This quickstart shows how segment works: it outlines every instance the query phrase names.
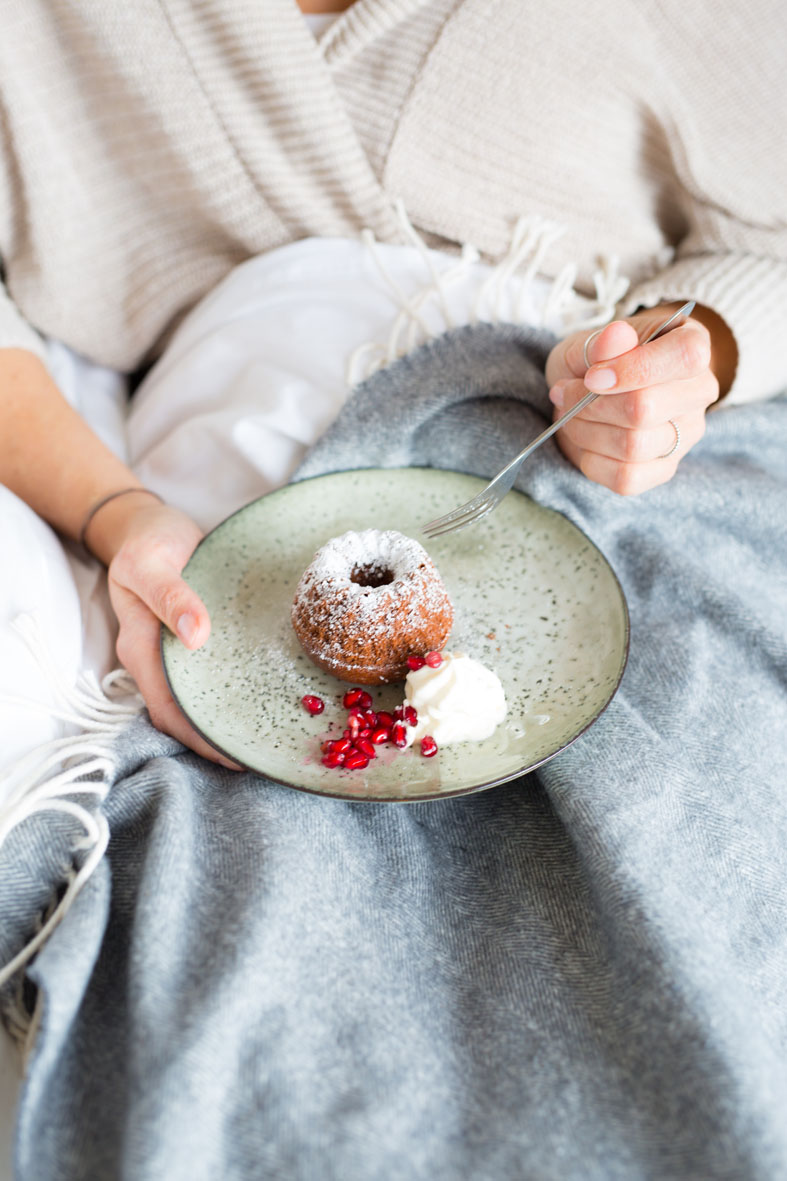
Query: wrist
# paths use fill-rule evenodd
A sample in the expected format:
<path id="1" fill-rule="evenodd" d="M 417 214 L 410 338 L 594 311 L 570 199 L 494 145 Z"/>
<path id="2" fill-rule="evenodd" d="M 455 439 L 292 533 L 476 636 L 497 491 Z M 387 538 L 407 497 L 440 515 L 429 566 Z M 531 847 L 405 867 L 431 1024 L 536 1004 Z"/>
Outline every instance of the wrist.
<path id="1" fill-rule="evenodd" d="M 728 393 L 734 381 L 738 363 L 738 350 L 734 335 L 724 319 L 709 307 L 697 303 L 691 317 L 704 325 L 710 334 L 711 353 L 710 368 L 719 383 L 719 401 Z"/>
<path id="2" fill-rule="evenodd" d="M 146 513 L 163 502 L 158 494 L 140 485 L 127 487 L 107 494 L 92 505 L 88 511 L 82 525 L 78 540 L 87 552 L 108 566 L 123 543 L 139 513 Z"/>

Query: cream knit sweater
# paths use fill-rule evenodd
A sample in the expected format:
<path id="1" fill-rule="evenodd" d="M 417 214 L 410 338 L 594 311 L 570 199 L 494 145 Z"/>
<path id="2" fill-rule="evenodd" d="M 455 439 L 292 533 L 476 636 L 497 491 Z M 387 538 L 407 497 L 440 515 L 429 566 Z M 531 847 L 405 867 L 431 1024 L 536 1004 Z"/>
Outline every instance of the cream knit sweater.
<path id="1" fill-rule="evenodd" d="M 41 351 L 39 333 L 51 335 L 98 362 L 129 372 L 159 355 L 178 320 L 237 262 L 305 236 L 355 236 L 365 226 L 387 242 L 401 239 L 391 202 L 401 197 L 413 223 L 433 242 L 472 242 L 493 260 L 505 251 L 518 216 L 533 213 L 562 223 L 567 231 L 543 262 L 548 277 L 575 261 L 578 289 L 590 292 L 598 256 L 616 254 L 631 285 L 621 309 L 692 296 L 724 317 L 738 341 L 739 363 L 731 401 L 764 398 L 787 386 L 787 198 L 785 22 L 781 0 L 649 0 L 608 0 L 592 7 L 575 0 L 358 0 L 316 43 L 293 0 L 0 0 L 0 247 L 6 289 L 0 291 L 0 343 Z"/>

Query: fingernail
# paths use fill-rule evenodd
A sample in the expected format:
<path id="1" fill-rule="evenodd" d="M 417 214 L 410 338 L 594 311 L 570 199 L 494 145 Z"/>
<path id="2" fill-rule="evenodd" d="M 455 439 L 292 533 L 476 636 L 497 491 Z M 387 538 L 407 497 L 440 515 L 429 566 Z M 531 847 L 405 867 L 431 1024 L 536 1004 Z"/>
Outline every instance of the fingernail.
<path id="1" fill-rule="evenodd" d="M 565 388 L 559 384 L 557 384 L 550 389 L 549 394 L 550 401 L 557 407 L 560 408 L 564 405 L 565 397 Z"/>
<path id="2" fill-rule="evenodd" d="M 610 389 L 614 387 L 617 381 L 617 376 L 614 370 L 606 368 L 595 370 L 589 370 L 584 379 L 584 383 L 591 391 L 602 391 Z"/>
<path id="3" fill-rule="evenodd" d="M 185 613 L 177 619 L 176 630 L 179 637 L 187 647 L 191 645 L 196 635 L 198 628 L 198 624 L 196 619 L 191 613 Z"/>

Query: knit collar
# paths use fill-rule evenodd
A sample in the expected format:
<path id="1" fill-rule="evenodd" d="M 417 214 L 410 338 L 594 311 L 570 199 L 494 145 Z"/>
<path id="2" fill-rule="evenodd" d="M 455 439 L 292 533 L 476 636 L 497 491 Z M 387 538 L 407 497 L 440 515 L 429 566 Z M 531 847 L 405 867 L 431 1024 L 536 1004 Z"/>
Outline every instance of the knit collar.
<path id="1" fill-rule="evenodd" d="M 320 39 L 319 47 L 324 59 L 329 66 L 337 66 L 345 63 L 372 41 L 389 30 L 398 22 L 428 4 L 430 0 L 355 0 L 326 31 Z"/>

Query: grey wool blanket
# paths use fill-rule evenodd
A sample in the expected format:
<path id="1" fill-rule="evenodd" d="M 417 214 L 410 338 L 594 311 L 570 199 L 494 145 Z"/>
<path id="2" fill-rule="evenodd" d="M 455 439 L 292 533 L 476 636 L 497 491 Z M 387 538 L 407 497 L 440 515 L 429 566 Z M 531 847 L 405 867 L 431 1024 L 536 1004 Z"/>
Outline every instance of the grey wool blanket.
<path id="1" fill-rule="evenodd" d="M 289 1181 L 632 1181 L 787 1179 L 787 404 L 785 398 L 710 414 L 707 435 L 666 487 L 626 500 L 582 478 L 549 442 L 523 467 L 518 487 L 579 525 L 606 555 L 623 585 L 631 615 L 631 655 L 619 691 L 597 723 L 538 772 L 478 794 L 414 805 L 347 802 L 314 796 L 205 763 L 139 719 L 118 742 L 118 778 L 102 806 L 111 834 L 107 853 L 28 970 L 2 994 L 6 1015 L 36 1011 L 37 1026 L 20 1106 L 16 1148 L 18 1181 L 246 1181 L 259 1178 Z M 308 458 L 299 477 L 356 466 L 435 466 L 490 475 L 550 417 L 542 369 L 549 341 L 514 330 L 477 326 L 448 334 L 368 380 Z M 0 875 L 0 959 L 21 948 L 61 887 L 80 829 L 65 817 L 32 817 L 8 839 Z"/>

